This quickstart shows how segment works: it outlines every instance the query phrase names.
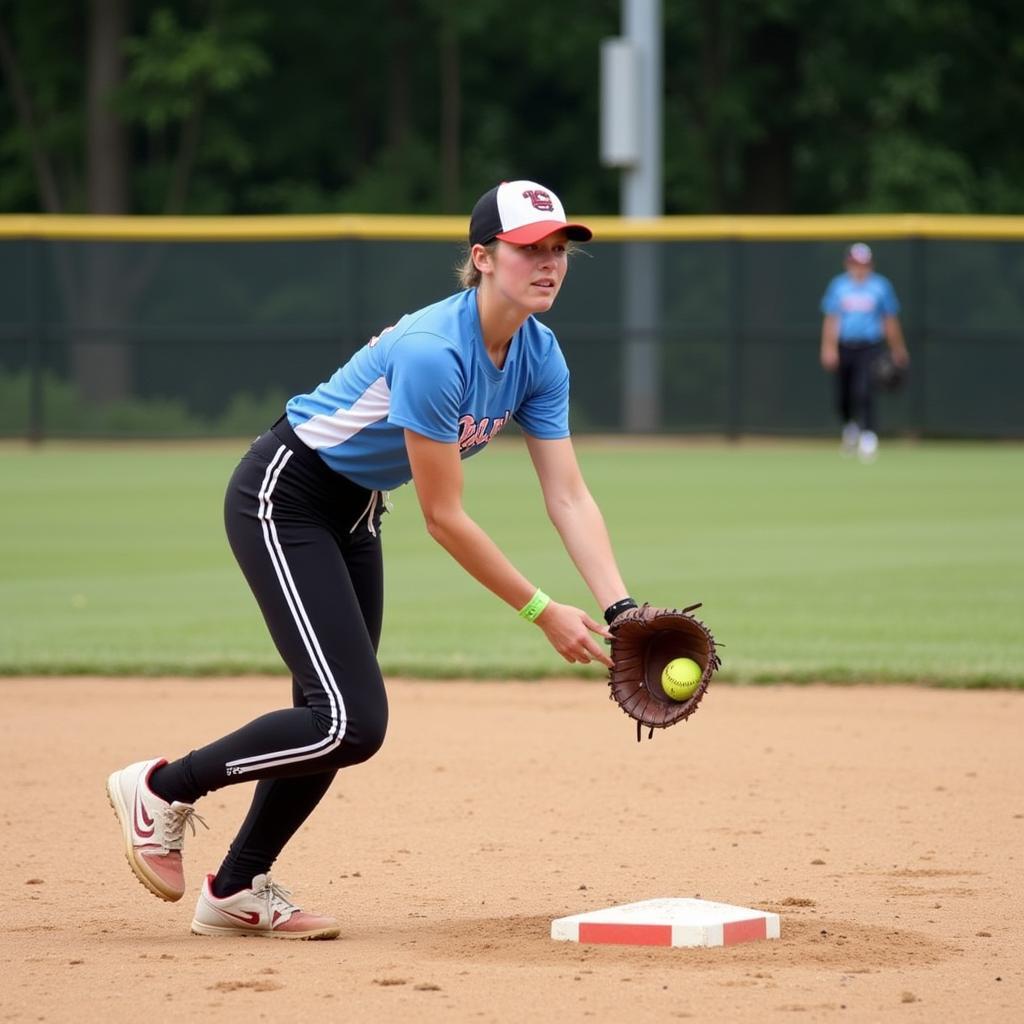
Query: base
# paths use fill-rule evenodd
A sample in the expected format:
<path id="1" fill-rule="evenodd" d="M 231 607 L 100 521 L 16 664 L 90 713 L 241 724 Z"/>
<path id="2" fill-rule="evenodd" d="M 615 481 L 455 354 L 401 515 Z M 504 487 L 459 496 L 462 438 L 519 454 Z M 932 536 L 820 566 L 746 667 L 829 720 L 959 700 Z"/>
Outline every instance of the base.
<path id="1" fill-rule="evenodd" d="M 690 898 L 660 898 L 612 907 L 552 920 L 551 939 L 581 943 L 684 947 L 708 947 L 729 945 L 760 939 L 777 939 L 780 935 L 780 916 L 776 914 L 722 903 Z"/>

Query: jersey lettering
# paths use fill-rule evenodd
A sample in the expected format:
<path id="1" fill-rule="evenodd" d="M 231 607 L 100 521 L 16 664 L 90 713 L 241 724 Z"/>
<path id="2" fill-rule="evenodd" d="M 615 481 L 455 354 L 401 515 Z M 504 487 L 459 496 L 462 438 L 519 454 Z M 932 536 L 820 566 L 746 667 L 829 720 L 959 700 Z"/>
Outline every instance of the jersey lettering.
<path id="1" fill-rule="evenodd" d="M 869 292 L 849 292 L 840 299 L 841 308 L 846 312 L 873 313 L 878 305 L 877 297 Z"/>
<path id="2" fill-rule="evenodd" d="M 492 419 L 483 416 L 478 423 L 471 414 L 463 415 L 459 421 L 459 451 L 463 452 L 478 445 L 486 443 L 498 435 L 511 416 L 511 410 L 506 410 L 505 416 Z"/>

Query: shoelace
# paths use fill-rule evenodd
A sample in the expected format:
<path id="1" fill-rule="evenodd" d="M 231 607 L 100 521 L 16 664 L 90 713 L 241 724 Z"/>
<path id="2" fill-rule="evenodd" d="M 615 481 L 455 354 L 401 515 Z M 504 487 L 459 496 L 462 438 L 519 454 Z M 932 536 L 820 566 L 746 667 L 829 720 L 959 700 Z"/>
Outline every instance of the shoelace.
<path id="1" fill-rule="evenodd" d="M 191 805 L 181 805 L 176 808 L 172 805 L 165 809 L 165 841 L 168 850 L 179 850 L 183 847 L 184 831 L 186 823 L 190 827 L 192 835 L 196 835 L 196 820 L 205 828 L 210 829 L 204 820 Z"/>
<path id="2" fill-rule="evenodd" d="M 266 902 L 267 910 L 266 919 L 273 922 L 273 911 L 276 909 L 290 914 L 301 910 L 288 899 L 292 894 L 289 890 L 273 881 L 271 876 L 267 875 L 261 888 L 253 890 L 253 896 Z"/>

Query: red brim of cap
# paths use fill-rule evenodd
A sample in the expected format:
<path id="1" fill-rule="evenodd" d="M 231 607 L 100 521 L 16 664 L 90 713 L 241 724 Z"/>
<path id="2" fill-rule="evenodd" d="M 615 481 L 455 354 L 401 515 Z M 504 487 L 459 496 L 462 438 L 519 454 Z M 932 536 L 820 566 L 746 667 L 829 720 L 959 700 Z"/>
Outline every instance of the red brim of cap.
<path id="1" fill-rule="evenodd" d="M 593 237 L 590 229 L 581 224 L 556 221 L 539 221 L 508 231 L 499 233 L 494 237 L 515 244 L 531 244 L 541 240 L 559 231 L 565 231 L 568 238 L 575 241 L 588 241 Z"/>

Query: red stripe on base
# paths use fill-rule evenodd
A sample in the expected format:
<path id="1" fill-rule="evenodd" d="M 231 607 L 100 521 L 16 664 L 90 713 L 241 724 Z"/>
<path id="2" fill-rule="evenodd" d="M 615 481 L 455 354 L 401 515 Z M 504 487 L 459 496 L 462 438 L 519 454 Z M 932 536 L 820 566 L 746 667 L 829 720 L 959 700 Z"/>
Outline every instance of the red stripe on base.
<path id="1" fill-rule="evenodd" d="M 622 944 L 631 945 L 670 946 L 672 941 L 672 927 L 668 925 L 638 925 L 591 923 L 581 922 L 579 928 L 579 942 L 585 943 Z"/>
<path id="2" fill-rule="evenodd" d="M 750 920 L 727 923 L 723 924 L 723 944 L 726 945 L 767 938 L 767 918 L 756 918 Z"/>

